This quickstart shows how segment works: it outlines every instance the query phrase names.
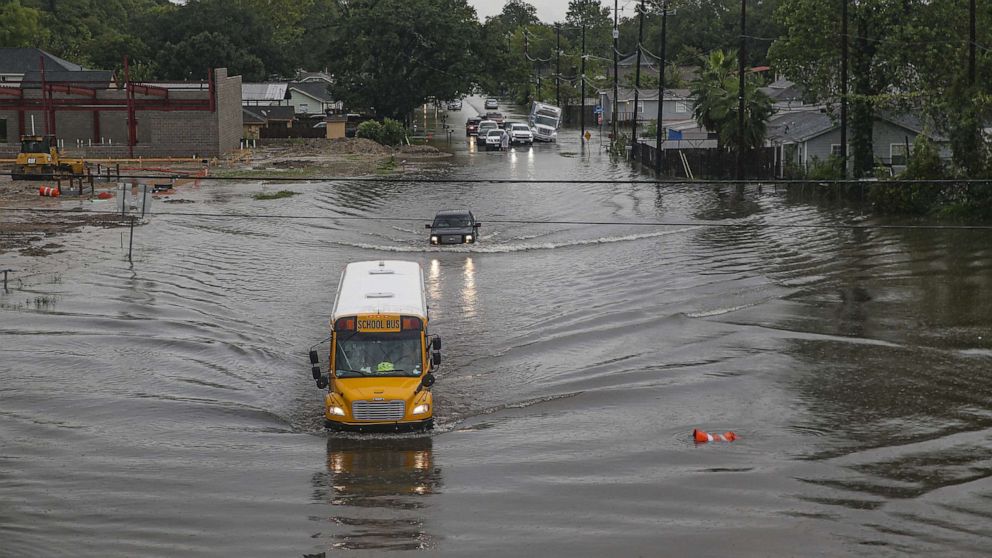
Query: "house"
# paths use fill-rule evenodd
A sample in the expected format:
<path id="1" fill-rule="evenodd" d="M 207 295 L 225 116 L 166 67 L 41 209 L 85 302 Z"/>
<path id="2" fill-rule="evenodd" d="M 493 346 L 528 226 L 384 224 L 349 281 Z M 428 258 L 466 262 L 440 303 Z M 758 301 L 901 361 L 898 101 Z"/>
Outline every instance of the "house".
<path id="1" fill-rule="evenodd" d="M 691 118 L 694 105 L 694 99 L 688 89 L 666 89 L 662 109 L 663 123 L 683 121 Z M 638 89 L 637 116 L 638 122 L 646 122 L 658 119 L 658 89 Z M 618 107 L 617 122 L 630 122 L 634 114 L 634 90 L 630 88 L 618 88 Z M 613 114 L 613 89 L 599 91 L 599 103 L 603 110 L 603 120 L 604 124 L 612 122 Z"/>
<path id="2" fill-rule="evenodd" d="M 297 115 L 323 115 L 332 111 L 340 111 L 343 107 L 342 102 L 335 102 L 332 98 L 326 82 L 319 80 L 305 82 L 292 82 L 287 85 L 287 96 L 288 104 L 294 108 Z"/>
<path id="3" fill-rule="evenodd" d="M 84 70 L 83 67 L 55 56 L 41 49 L 35 48 L 0 47 L 0 86 L 4 83 L 16 83 L 21 81 L 28 72 L 37 72 L 41 71 L 42 59 L 47 74 L 51 72 L 78 72 Z"/>
<path id="4" fill-rule="evenodd" d="M 261 128 L 267 124 L 267 119 L 253 109 L 242 107 L 243 139 L 259 139 Z"/>
<path id="5" fill-rule="evenodd" d="M 333 84 L 333 77 L 325 71 L 321 72 L 311 72 L 301 71 L 297 73 L 296 80 L 298 82 L 322 82 L 328 84 Z"/>
<path id="6" fill-rule="evenodd" d="M 261 135 L 261 129 L 280 130 L 286 130 L 293 127 L 293 123 L 295 116 L 293 107 L 289 106 L 260 106 L 244 107 L 242 109 L 245 134 L 249 133 L 248 120 L 252 122 L 251 127 L 251 131 L 256 131 Z M 252 136 L 244 136 L 251 140 Z"/>
<path id="7" fill-rule="evenodd" d="M 804 91 L 802 87 L 784 78 L 778 78 L 767 86 L 758 89 L 766 94 L 772 101 L 776 111 L 787 110 L 803 106 L 803 95 Z"/>
<path id="8" fill-rule="evenodd" d="M 806 169 L 817 161 L 825 161 L 832 155 L 840 155 L 840 122 L 822 107 L 811 107 L 804 109 L 777 113 L 767 123 L 767 144 L 775 149 L 776 173 L 778 177 L 784 177 L 789 166 Z M 919 118 L 905 114 L 900 115 L 883 113 L 876 115 L 873 127 L 873 139 L 874 155 L 878 165 L 888 167 L 894 175 L 905 170 L 907 152 L 911 155 L 913 142 L 918 134 L 925 134 L 937 144 L 942 158 L 950 158 L 950 150 L 947 138 L 928 130 Z M 852 138 L 849 131 L 848 142 Z"/>
<path id="9" fill-rule="evenodd" d="M 621 86 L 629 86 L 634 84 L 636 77 L 637 59 L 636 52 L 618 60 L 617 66 L 618 82 Z M 642 80 L 648 77 L 652 78 L 656 81 L 659 74 L 658 70 L 660 59 L 647 52 L 642 52 L 641 61 L 641 74 Z M 682 83 L 690 83 L 698 78 L 698 69 L 694 66 L 677 66 L 676 73 L 678 80 Z M 613 79 L 613 66 L 611 62 L 606 62 L 606 68 L 605 81 L 612 83 Z M 665 73 L 671 77 L 670 72 L 672 61 L 670 58 L 666 66 L 670 69 Z"/>
<path id="10" fill-rule="evenodd" d="M 281 106 L 287 104 L 287 83 L 242 83 L 242 106 Z"/>

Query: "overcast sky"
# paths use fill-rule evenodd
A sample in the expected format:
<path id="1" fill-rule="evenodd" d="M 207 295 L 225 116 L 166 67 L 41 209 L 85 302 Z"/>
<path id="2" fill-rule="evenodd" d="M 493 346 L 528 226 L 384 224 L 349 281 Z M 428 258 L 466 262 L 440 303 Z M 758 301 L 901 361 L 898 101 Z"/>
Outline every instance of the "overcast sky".
<path id="1" fill-rule="evenodd" d="M 536 8 L 538 17 L 542 22 L 551 23 L 558 21 L 563 21 L 569 4 L 569 0 L 526 0 Z M 480 19 L 484 21 L 487 16 L 491 16 L 500 13 L 505 3 L 505 0 L 468 0 L 468 3 L 476 8 Z M 627 0 L 621 0 L 620 5 L 625 4 Z M 612 8 L 612 1 L 610 5 Z"/>

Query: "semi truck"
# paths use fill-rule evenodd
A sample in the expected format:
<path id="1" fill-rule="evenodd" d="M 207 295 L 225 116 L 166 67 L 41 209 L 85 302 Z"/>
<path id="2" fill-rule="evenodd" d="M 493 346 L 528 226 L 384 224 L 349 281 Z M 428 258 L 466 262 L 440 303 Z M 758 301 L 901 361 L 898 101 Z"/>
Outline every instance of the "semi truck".
<path id="1" fill-rule="evenodd" d="M 528 122 L 533 131 L 534 141 L 555 142 L 557 138 L 557 131 L 561 123 L 562 113 L 562 109 L 556 106 L 538 102 L 534 102 L 530 114 L 528 118 Z"/>

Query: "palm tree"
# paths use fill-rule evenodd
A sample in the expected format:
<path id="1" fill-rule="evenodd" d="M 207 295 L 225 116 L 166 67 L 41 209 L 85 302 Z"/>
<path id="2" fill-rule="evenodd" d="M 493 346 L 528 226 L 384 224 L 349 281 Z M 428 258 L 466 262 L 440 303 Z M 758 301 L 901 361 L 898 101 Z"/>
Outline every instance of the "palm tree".
<path id="1" fill-rule="evenodd" d="M 707 129 L 718 133 L 720 146 L 736 150 L 750 150 L 762 145 L 766 136 L 767 122 L 772 113 L 772 103 L 770 98 L 759 90 L 755 73 L 746 77 L 745 90 L 745 112 L 743 136 L 743 145 L 739 145 L 741 137 L 738 133 L 739 85 L 735 60 L 737 56 L 734 51 L 725 52 L 717 49 L 706 56 L 701 56 L 699 61 L 700 73 L 699 79 L 694 83 L 691 90 L 696 99 L 693 115 L 699 125 Z"/>

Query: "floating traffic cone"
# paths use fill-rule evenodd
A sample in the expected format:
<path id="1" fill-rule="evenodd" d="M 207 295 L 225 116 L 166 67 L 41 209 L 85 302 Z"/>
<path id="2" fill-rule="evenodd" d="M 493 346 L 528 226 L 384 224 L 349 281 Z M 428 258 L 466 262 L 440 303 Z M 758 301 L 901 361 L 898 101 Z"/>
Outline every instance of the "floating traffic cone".
<path id="1" fill-rule="evenodd" d="M 39 195 L 49 197 L 60 197 L 60 191 L 57 187 L 41 186 L 39 189 Z"/>
<path id="2" fill-rule="evenodd" d="M 693 438 L 696 443 L 721 442 L 731 442 L 737 439 L 737 435 L 731 431 L 726 432 L 722 434 L 711 434 L 697 429 L 693 429 Z"/>

